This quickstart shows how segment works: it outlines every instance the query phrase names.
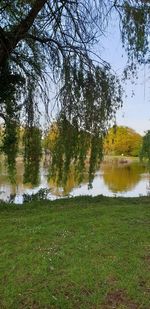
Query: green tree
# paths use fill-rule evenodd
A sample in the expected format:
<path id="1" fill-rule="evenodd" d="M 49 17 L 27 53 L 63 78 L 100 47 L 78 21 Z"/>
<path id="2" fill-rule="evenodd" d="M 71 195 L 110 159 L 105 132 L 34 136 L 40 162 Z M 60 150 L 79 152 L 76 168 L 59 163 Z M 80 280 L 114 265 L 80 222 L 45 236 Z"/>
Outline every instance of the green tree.
<path id="1" fill-rule="evenodd" d="M 127 127 L 120 126 L 117 126 L 113 127 L 109 130 L 107 135 L 104 141 L 104 150 L 105 154 L 121 155 L 122 154 L 129 156 L 138 156 L 139 154 L 142 143 L 142 136 L 136 132 L 132 129 Z"/>
<path id="2" fill-rule="evenodd" d="M 56 122 L 52 123 L 50 127 L 47 131 L 44 136 L 43 143 L 43 147 L 45 150 L 49 150 L 51 153 L 51 155 L 53 151 L 55 146 L 56 140 L 58 138 L 59 132 L 58 126 Z"/>
<path id="3" fill-rule="evenodd" d="M 150 162 L 150 131 L 149 129 L 143 138 L 143 140 L 142 147 L 140 153 L 140 157 L 141 159 L 145 158 L 149 160 L 149 164 Z"/>

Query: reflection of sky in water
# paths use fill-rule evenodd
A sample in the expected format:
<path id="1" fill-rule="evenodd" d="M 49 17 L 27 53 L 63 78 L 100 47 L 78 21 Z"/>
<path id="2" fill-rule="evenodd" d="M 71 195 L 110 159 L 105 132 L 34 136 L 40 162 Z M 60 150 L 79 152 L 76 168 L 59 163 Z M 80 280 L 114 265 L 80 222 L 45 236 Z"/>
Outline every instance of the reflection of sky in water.
<path id="1" fill-rule="evenodd" d="M 133 197 L 143 195 L 147 195 L 149 190 L 148 191 L 149 183 L 149 175 L 140 173 L 138 181 L 133 184 L 129 188 L 125 188 L 125 190 L 121 190 L 117 192 L 111 190 L 109 184 L 105 182 L 103 175 L 104 171 L 97 173 L 93 181 L 92 188 L 88 190 L 88 185 L 87 183 L 79 185 L 80 186 L 75 185 L 71 190 L 68 195 L 70 196 L 90 195 L 95 196 L 101 194 L 105 196 L 112 196 Z M 46 189 L 50 189 L 50 193 L 48 195 L 48 199 L 54 199 L 58 198 L 63 197 L 63 192 L 62 188 L 57 189 L 48 184 L 47 180 L 46 171 L 43 169 L 41 169 L 40 176 L 40 184 L 33 188 L 27 186 L 20 183 L 16 186 L 12 186 L 7 182 L 0 186 L 0 199 L 5 200 L 5 201 L 9 200 L 10 196 L 15 196 L 14 202 L 19 204 L 23 202 L 23 194 L 36 194 L 39 190 L 44 188 Z M 111 174 L 111 168 L 110 171 Z"/>

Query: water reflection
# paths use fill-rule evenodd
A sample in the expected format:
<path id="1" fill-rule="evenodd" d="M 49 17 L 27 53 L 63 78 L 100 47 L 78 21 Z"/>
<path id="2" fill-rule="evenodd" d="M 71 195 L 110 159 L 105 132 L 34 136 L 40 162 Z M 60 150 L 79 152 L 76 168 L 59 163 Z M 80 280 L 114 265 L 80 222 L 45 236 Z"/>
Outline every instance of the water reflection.
<path id="1" fill-rule="evenodd" d="M 138 162 L 128 162 L 123 164 L 118 161 L 103 162 L 100 169 L 97 173 L 94 179 L 93 184 L 93 188 L 88 191 L 88 175 L 89 174 L 85 173 L 84 178 L 81 184 L 78 183 L 78 179 L 75 172 L 73 167 L 67 179 L 65 186 L 57 187 L 57 181 L 54 179 L 48 180 L 48 168 L 44 166 L 43 162 L 41 160 L 39 183 L 34 186 L 29 183 L 24 185 L 23 180 L 23 176 L 24 172 L 23 167 L 23 161 L 21 157 L 17 159 L 17 167 L 16 183 L 11 185 L 9 178 L 7 174 L 7 169 L 4 163 L 4 159 L 5 158 L 1 157 L 0 164 L 0 199 L 5 200 L 10 200 L 19 203 L 23 202 L 23 194 L 34 194 L 38 192 L 42 188 L 50 189 L 50 194 L 47 196 L 50 198 L 54 198 L 68 195 L 72 196 L 83 195 L 96 195 L 101 194 L 109 196 L 117 195 L 126 196 L 134 196 L 145 195 L 149 194 L 150 190 L 150 180 L 147 166 Z"/>
<path id="2" fill-rule="evenodd" d="M 59 196 L 66 196 L 70 194 L 73 189 L 74 188 L 80 186 L 82 182 L 82 186 L 83 184 L 87 184 L 89 179 L 88 177 L 88 173 L 84 172 L 86 173 L 83 174 L 82 181 L 79 181 L 78 173 L 76 171 L 74 167 L 72 167 L 70 172 L 68 174 L 67 180 L 64 184 L 63 182 L 61 187 L 58 187 L 57 182 L 57 180 L 53 178 L 49 179 L 49 185 L 54 195 Z"/>
<path id="3" fill-rule="evenodd" d="M 143 165 L 138 162 L 132 162 L 134 163 L 129 162 L 125 163 L 120 163 L 116 161 L 115 161 L 111 163 L 107 163 L 102 165 L 103 177 L 105 184 L 108 186 L 109 190 L 115 193 L 122 192 L 126 192 L 134 188 L 138 183 L 141 179 L 143 173 L 147 172 L 146 166 Z"/>

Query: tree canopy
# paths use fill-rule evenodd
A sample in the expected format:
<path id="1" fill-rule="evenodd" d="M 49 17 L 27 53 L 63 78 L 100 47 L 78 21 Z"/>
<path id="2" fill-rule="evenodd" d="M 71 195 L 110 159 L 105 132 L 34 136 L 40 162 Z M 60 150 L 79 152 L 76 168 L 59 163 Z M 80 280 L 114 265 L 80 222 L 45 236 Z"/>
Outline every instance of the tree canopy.
<path id="1" fill-rule="evenodd" d="M 106 136 L 104 140 L 104 150 L 105 154 L 119 155 L 124 154 L 122 155 L 133 156 L 139 156 L 139 155 L 141 149 L 142 141 L 142 136 L 136 132 L 132 129 L 128 127 L 120 126 L 115 126 L 108 130 L 108 134 Z"/>
<path id="2" fill-rule="evenodd" d="M 90 175 L 94 169 L 94 165 L 98 157 L 96 142 L 101 140 L 106 130 L 109 120 L 113 118 L 117 109 L 122 105 L 122 90 L 118 79 L 107 62 L 98 55 L 94 56 L 94 44 L 100 41 L 113 11 L 119 16 L 123 44 L 128 54 L 130 67 L 134 72 L 136 61 L 140 63 L 148 59 L 149 29 L 150 1 L 138 1 L 130 0 L 126 1 L 88 0 L 83 1 L 59 0 L 55 1 L 45 0 L 1 0 L 0 5 L 0 80 L 1 84 L 0 91 L 0 116 L 4 122 L 4 134 L 2 150 L 7 154 L 9 166 L 13 169 L 17 152 L 18 136 L 18 127 L 20 123 L 27 128 L 33 128 L 34 133 L 39 125 L 40 111 L 40 105 L 43 100 L 47 112 L 50 99 L 49 92 L 51 81 L 55 81 L 58 89 L 56 99 L 58 108 L 57 120 L 60 124 L 60 131 L 62 135 L 61 142 L 65 145 L 59 149 L 61 165 L 68 169 L 68 163 L 77 157 L 76 152 L 80 149 L 81 141 L 80 137 L 84 133 L 86 135 L 90 134 L 91 161 L 90 168 Z M 75 130 L 76 142 L 72 147 L 69 135 L 70 128 Z M 25 142 L 25 153 L 29 153 L 26 147 L 31 145 Z M 68 144 L 70 149 L 68 155 Z M 69 140 L 65 141 L 67 136 Z"/>

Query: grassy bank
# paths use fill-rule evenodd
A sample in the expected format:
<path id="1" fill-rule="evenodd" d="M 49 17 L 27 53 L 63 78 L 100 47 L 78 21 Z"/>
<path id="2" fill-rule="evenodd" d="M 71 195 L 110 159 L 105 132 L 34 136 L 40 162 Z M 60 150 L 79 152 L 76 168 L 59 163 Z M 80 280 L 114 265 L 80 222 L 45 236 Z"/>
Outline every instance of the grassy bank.
<path id="1" fill-rule="evenodd" d="M 61 308 L 67 309 L 76 308 L 96 308 L 109 309 L 116 308 L 123 309 L 150 308 L 150 198 L 136 198 L 128 199 L 96 197 L 97 198 L 84 197 L 50 202 L 31 203 L 23 206 L 7 205 L 0 204 L 1 226 L 1 285 L 0 308 L 9 308 L 13 309 L 28 308 L 40 309 Z"/>
<path id="2" fill-rule="evenodd" d="M 110 163 L 115 161 L 119 161 L 126 160 L 130 163 L 135 162 L 140 162 L 140 161 L 139 157 L 128 156 L 124 155 L 125 156 L 120 155 L 116 156 L 118 155 L 105 155 L 104 158 L 104 162 L 109 162 L 107 163 L 111 162 Z M 143 161 L 146 162 L 146 160 Z"/>

